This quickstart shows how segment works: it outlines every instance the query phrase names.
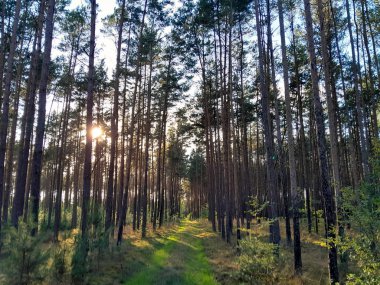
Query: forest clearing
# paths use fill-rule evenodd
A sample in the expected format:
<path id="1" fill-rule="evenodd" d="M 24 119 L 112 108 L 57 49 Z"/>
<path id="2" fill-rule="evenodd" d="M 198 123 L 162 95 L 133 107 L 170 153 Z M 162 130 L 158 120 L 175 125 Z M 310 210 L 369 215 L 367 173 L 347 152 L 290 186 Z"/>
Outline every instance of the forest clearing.
<path id="1" fill-rule="evenodd" d="M 380 285 L 380 145 L 379 122 L 380 78 L 380 0 L 6 0 L 0 2 L 0 285 L 63 284 L 179 284 L 283 284 Z"/>

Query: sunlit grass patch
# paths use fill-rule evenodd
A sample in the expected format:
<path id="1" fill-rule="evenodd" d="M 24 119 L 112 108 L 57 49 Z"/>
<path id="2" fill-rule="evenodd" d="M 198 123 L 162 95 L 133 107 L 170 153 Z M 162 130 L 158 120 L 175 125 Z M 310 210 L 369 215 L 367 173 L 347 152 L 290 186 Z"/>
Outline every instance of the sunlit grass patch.
<path id="1" fill-rule="evenodd" d="M 146 266 L 138 268 L 136 268 L 135 274 L 132 274 L 132 277 L 127 280 L 124 284 L 130 284 L 128 285 L 139 284 L 157 284 L 157 280 L 158 276 L 157 276 L 160 271 L 164 266 L 168 259 L 172 248 L 177 239 L 172 236 L 162 241 L 162 248 L 154 250 L 150 257 L 145 255 Z"/>
<path id="2" fill-rule="evenodd" d="M 141 240 L 135 240 L 131 241 L 131 244 L 136 247 L 139 248 L 153 248 L 153 246 L 148 240 L 144 239 L 145 240 L 139 239 Z"/>
<path id="3" fill-rule="evenodd" d="M 322 239 L 317 240 L 315 239 L 311 239 L 305 238 L 303 242 L 306 243 L 310 243 L 314 245 L 319 246 L 323 248 L 328 248 L 328 246 L 325 240 L 320 240 Z"/>
<path id="4" fill-rule="evenodd" d="M 289 284 L 293 285 L 308 284 L 320 284 L 318 285 L 328 284 L 327 250 L 323 235 L 319 235 L 314 233 L 308 234 L 306 228 L 302 228 L 302 247 L 303 269 L 303 274 L 300 278 L 294 274 L 293 247 L 286 244 L 285 237 L 285 223 L 281 218 L 280 223 L 280 229 L 283 240 L 280 249 L 281 254 L 283 255 L 284 261 L 279 266 L 279 270 L 281 277 L 281 284 Z M 211 231 L 211 224 L 206 220 L 201 220 L 199 224 L 203 231 L 199 235 L 204 237 L 202 240 L 204 244 L 206 255 L 208 258 L 218 283 L 229 285 L 241 283 L 233 278 L 233 274 L 239 267 L 237 261 L 238 257 L 236 235 L 232 235 L 232 240 L 229 246 L 222 238 L 220 233 L 215 233 Z M 265 220 L 261 219 L 261 223 L 257 225 L 257 219 L 251 225 L 251 230 L 241 229 L 242 237 L 246 237 L 250 234 L 263 242 L 269 242 L 269 225 Z"/>
<path id="5" fill-rule="evenodd" d="M 191 221 L 186 219 L 182 221 L 180 225 L 171 228 L 167 233 L 166 237 L 159 236 L 155 240 L 159 239 L 161 243 L 161 247 L 156 249 L 146 261 L 146 265 L 140 268 L 132 277 L 128 278 L 124 284 L 175 284 L 182 285 L 201 284 L 210 285 L 217 284 L 213 274 L 207 257 L 205 254 L 201 236 L 202 237 L 204 233 L 204 227 L 200 225 L 198 221 Z"/>
<path id="6" fill-rule="evenodd" d="M 216 233 L 212 232 L 210 224 L 207 220 L 200 220 L 199 223 L 200 227 L 202 230 L 202 241 L 204 248 L 205 254 L 210 265 L 210 267 L 215 277 L 215 281 L 220 284 L 224 284 L 228 285 L 232 284 L 236 284 L 232 278 L 231 273 L 237 270 L 238 266 L 236 259 L 236 249 L 228 244 L 220 237 L 220 233 Z"/>
<path id="7" fill-rule="evenodd" d="M 215 237 L 215 234 L 213 233 L 207 232 L 203 232 L 194 236 L 202 239 L 204 238 Z"/>

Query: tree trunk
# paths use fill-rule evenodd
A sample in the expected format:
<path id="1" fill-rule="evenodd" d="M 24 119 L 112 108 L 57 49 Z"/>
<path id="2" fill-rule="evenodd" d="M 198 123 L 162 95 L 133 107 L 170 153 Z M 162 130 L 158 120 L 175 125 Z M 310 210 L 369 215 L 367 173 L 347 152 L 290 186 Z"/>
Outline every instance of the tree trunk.
<path id="1" fill-rule="evenodd" d="M 352 31 L 351 14 L 348 0 L 346 0 L 346 5 L 347 19 L 349 34 L 351 51 L 352 61 L 352 69 L 354 85 L 355 97 L 357 118 L 359 131 L 359 139 L 360 143 L 359 147 L 361 156 L 361 165 L 364 176 L 366 176 L 369 174 L 368 157 L 368 143 L 365 134 L 364 120 L 363 115 L 362 96 L 359 90 L 359 83 L 358 74 L 359 70 L 358 65 L 356 58 L 355 47 Z"/>
<path id="2" fill-rule="evenodd" d="M 324 203 L 326 217 L 327 235 L 329 239 L 329 263 L 330 281 L 332 285 L 339 281 L 339 276 L 337 260 L 337 247 L 335 243 L 336 233 L 336 211 L 334 203 L 334 194 L 330 186 L 326 142 L 324 120 L 323 110 L 319 94 L 318 77 L 316 59 L 315 48 L 313 36 L 313 31 L 310 1 L 308 0 L 304 0 L 305 13 L 307 36 L 308 48 L 311 72 L 312 86 L 314 109 L 314 114 L 316 122 L 317 132 L 317 141 L 318 145 L 320 166 L 321 172 L 322 192 Z"/>
<path id="3" fill-rule="evenodd" d="M 21 5 L 21 0 L 17 0 L 16 5 L 15 12 L 13 20 L 12 29 L 12 34 L 10 42 L 9 52 L 7 62 L 7 69 L 5 74 L 4 89 L 2 101 L 2 110 L 0 126 L 0 209 L 2 208 L 4 187 L 4 179 L 5 171 L 4 166 L 7 143 L 7 135 L 9 120 L 9 108 L 10 102 L 11 86 L 13 71 L 13 66 L 16 48 L 17 46 L 17 38 L 19 25 Z M 22 213 L 23 208 L 23 204 L 17 203 L 17 212 L 14 208 L 16 220 L 15 222 L 12 215 L 12 221 L 13 225 L 17 226 L 18 218 Z M 2 223 L 0 214 L 0 234 L 1 232 L 1 225 Z"/>
<path id="4" fill-rule="evenodd" d="M 270 120 L 269 97 L 267 86 L 266 77 L 264 69 L 264 56 L 265 58 L 263 47 L 262 34 L 260 18 L 260 11 L 259 0 L 255 0 L 255 5 L 256 25 L 258 42 L 259 58 L 259 70 L 260 86 L 262 110 L 262 117 L 265 139 L 265 143 L 267 171 L 267 189 L 269 192 L 269 218 L 274 221 L 270 224 L 270 242 L 279 245 L 280 241 L 280 232 L 277 209 L 278 211 L 277 198 L 276 200 L 277 192 L 275 180 L 274 157 L 275 153 L 273 143 L 273 134 L 271 129 Z"/>
<path id="5" fill-rule="evenodd" d="M 111 225 L 111 220 L 113 209 L 112 205 L 114 188 L 114 175 L 115 165 L 116 147 L 117 142 L 118 138 L 118 112 L 119 108 L 118 103 L 119 95 L 120 73 L 120 63 L 121 53 L 122 37 L 125 13 L 125 5 L 126 1 L 123 0 L 121 6 L 121 12 L 118 27 L 117 57 L 116 60 L 115 83 L 114 97 L 112 118 L 111 119 L 111 140 L 110 159 L 110 163 L 108 176 L 108 180 L 106 204 L 105 230 L 108 230 Z"/>
<path id="6" fill-rule="evenodd" d="M 96 0 L 91 0 L 91 22 L 90 45 L 89 62 L 88 77 L 87 104 L 86 108 L 87 112 L 86 117 L 86 142 L 84 158 L 83 179 L 82 209 L 81 218 L 81 226 L 82 238 L 87 239 L 87 224 L 89 204 L 90 200 L 91 182 L 91 173 L 92 145 L 92 136 L 91 132 L 92 128 L 93 112 L 93 96 L 95 85 L 94 81 L 95 71 L 94 66 L 95 44 L 96 20 Z"/>
<path id="7" fill-rule="evenodd" d="M 149 142 L 151 126 L 151 106 L 152 84 L 153 60 L 153 55 L 152 46 L 150 47 L 149 72 L 148 84 L 147 97 L 147 108 L 145 126 L 145 152 L 144 165 L 145 167 L 144 172 L 143 193 L 142 200 L 143 198 L 142 205 L 143 210 L 142 225 L 142 238 L 146 238 L 147 215 L 147 209 L 148 197 L 147 193 L 148 185 L 148 181 L 149 159 Z"/>
<path id="8" fill-rule="evenodd" d="M 4 71 L 6 50 L 5 45 L 6 47 L 5 27 L 5 18 L 6 16 L 5 1 L 3 1 L 1 16 L 1 20 L 0 33 L 1 37 L 0 48 L 0 94 L 0 109 L 1 109 L 3 98 L 3 81 Z"/>
<path id="9" fill-rule="evenodd" d="M 25 191 L 27 176 L 27 172 L 29 164 L 30 148 L 34 120 L 36 91 L 38 83 L 38 74 L 39 61 L 41 53 L 41 49 L 43 26 L 45 6 L 45 1 L 41 1 L 39 9 L 38 25 L 35 36 L 35 43 L 33 46 L 33 50 L 26 93 L 25 106 L 21 127 L 20 146 L 18 153 L 17 171 L 16 174 L 15 196 L 19 196 L 24 195 Z"/>
<path id="10" fill-rule="evenodd" d="M 46 20 L 45 37 L 45 42 L 44 44 L 45 48 L 43 58 L 39 88 L 39 92 L 38 115 L 36 133 L 35 144 L 33 156 L 32 169 L 31 194 L 32 210 L 32 214 L 35 225 L 32 233 L 35 234 L 38 229 L 38 219 L 39 207 L 40 191 L 43 151 L 43 144 L 45 129 L 46 105 L 47 88 L 49 76 L 50 59 L 51 55 L 54 24 L 55 0 L 48 0 L 48 8 Z M 11 216 L 15 223 L 17 220 L 17 214 Z"/>
<path id="11" fill-rule="evenodd" d="M 10 137 L 9 140 L 9 148 L 7 154 L 6 168 L 5 185 L 5 190 L 3 199 L 4 203 L 3 202 L 4 223 L 6 223 L 8 219 L 8 210 L 10 194 L 12 189 L 13 179 L 14 157 L 14 151 L 16 134 L 18 118 L 19 101 L 20 93 L 20 89 L 24 64 L 22 59 L 18 66 L 17 75 L 17 84 L 15 92 L 15 96 L 14 100 L 13 111 L 11 115 L 12 120 Z M 23 48 L 23 43 L 20 43 L 21 49 Z M 1 205 L 0 203 L 0 216 L 1 214 Z"/>
<path id="12" fill-rule="evenodd" d="M 331 78 L 330 63 L 330 57 L 328 52 L 327 39 L 327 35 L 329 27 L 326 28 L 325 18 L 326 16 L 324 12 L 322 0 L 318 0 L 317 3 L 318 13 L 320 25 L 321 47 L 322 53 L 322 58 L 324 74 L 324 83 L 327 102 L 329 125 L 330 136 L 331 144 L 331 155 L 333 175 L 334 181 L 333 185 L 336 190 L 336 195 L 339 196 L 341 182 L 340 177 L 338 138 L 337 139 L 338 132 L 336 124 L 337 124 L 337 120 L 333 104 L 331 87 L 332 85 Z"/>
<path id="13" fill-rule="evenodd" d="M 282 0 L 278 0 L 279 18 L 280 26 L 281 48 L 283 71 L 284 85 L 286 109 L 286 120 L 288 144 L 289 172 L 290 170 L 290 193 L 292 201 L 293 215 L 294 246 L 294 266 L 296 274 L 302 274 L 302 269 L 301 244 L 299 219 L 300 219 L 299 209 L 301 202 L 301 198 L 297 190 L 297 180 L 296 165 L 294 145 L 292 117 L 291 106 L 291 102 L 289 86 L 288 63 L 286 52 L 285 32 Z"/>
<path id="14" fill-rule="evenodd" d="M 129 133 L 128 156 L 126 166 L 126 171 L 125 175 L 126 179 L 125 183 L 125 187 L 123 195 L 122 207 L 121 216 L 119 221 L 118 228 L 117 244 L 120 245 L 122 240 L 124 223 L 126 218 L 128 202 L 128 196 L 130 180 L 131 172 L 131 167 L 133 150 L 133 146 L 134 132 L 136 120 L 135 113 L 135 108 L 137 93 L 138 84 L 139 80 L 141 56 L 142 43 L 142 39 L 141 39 L 144 27 L 148 1 L 146 0 L 145 1 L 143 13 L 139 34 L 138 54 L 138 58 L 135 73 L 136 75 L 132 101 L 131 124 L 129 129 Z"/>

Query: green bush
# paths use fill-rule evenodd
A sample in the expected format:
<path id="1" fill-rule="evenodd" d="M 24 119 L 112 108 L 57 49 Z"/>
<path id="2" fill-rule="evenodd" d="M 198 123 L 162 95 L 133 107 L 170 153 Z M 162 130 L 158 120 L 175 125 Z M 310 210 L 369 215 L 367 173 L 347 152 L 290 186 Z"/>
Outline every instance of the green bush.
<path id="1" fill-rule="evenodd" d="M 64 277 L 68 270 L 67 265 L 66 258 L 67 250 L 65 246 L 62 246 L 58 245 L 55 250 L 54 254 L 53 255 L 53 262 L 51 270 L 52 276 L 52 281 L 56 284 L 62 284 L 64 281 Z"/>
<path id="2" fill-rule="evenodd" d="M 374 155 L 371 161 L 372 171 L 371 175 L 367 179 L 358 189 L 346 188 L 342 190 L 342 200 L 343 216 L 347 224 L 351 229 L 347 238 L 340 240 L 339 244 L 342 251 L 348 253 L 349 257 L 353 261 L 357 268 L 354 273 L 348 274 L 347 279 L 347 284 L 380 284 L 380 182 L 380 145 L 376 141 L 374 149 Z"/>
<path id="3" fill-rule="evenodd" d="M 244 282 L 250 284 L 275 284 L 278 279 L 279 274 L 277 265 L 279 261 L 279 257 L 275 253 L 277 249 L 276 245 L 262 241 L 256 237 L 243 239 L 240 244 L 240 255 L 238 259 L 239 269 L 236 274 L 237 279 L 241 282 Z"/>
<path id="4" fill-rule="evenodd" d="M 109 247 L 110 242 L 109 240 L 112 230 L 113 232 L 113 227 L 110 228 L 106 231 L 104 231 L 104 227 L 97 227 L 92 234 L 90 242 L 90 251 L 92 255 L 93 259 L 93 260 L 96 264 L 97 270 L 101 269 L 100 268 L 100 260 L 102 256 Z"/>
<path id="5" fill-rule="evenodd" d="M 9 254 L 6 261 L 6 265 L 3 272 L 6 277 L 7 284 L 16 284 L 20 285 L 35 284 L 40 284 L 47 278 L 47 262 L 50 255 L 49 249 L 44 248 L 44 236 L 40 235 L 33 237 L 30 234 L 33 226 L 20 221 L 17 229 L 13 227 L 11 227 L 5 231 L 5 246 Z"/>
<path id="6" fill-rule="evenodd" d="M 84 284 L 86 279 L 86 275 L 88 270 L 87 262 L 88 250 L 88 240 L 83 238 L 79 236 L 76 236 L 75 239 L 74 251 L 73 252 L 71 266 L 71 276 L 73 284 Z"/>

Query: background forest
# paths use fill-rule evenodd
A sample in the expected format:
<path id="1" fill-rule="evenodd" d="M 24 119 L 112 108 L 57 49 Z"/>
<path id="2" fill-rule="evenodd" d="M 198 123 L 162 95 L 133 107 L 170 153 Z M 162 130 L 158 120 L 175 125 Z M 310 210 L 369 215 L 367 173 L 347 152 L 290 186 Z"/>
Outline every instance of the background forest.
<path id="1" fill-rule="evenodd" d="M 380 284 L 380 152 L 378 110 L 380 83 L 379 58 L 380 36 L 380 4 L 378 0 L 120 0 L 116 1 L 24 0 L 2 0 L 0 6 L 0 284 L 168 284 L 158 280 L 127 282 L 135 269 L 133 261 L 142 257 L 130 248 L 131 244 L 148 241 L 155 246 L 153 237 L 166 236 L 175 240 L 181 232 L 191 229 L 193 234 L 181 236 L 200 248 L 206 248 L 206 257 L 212 259 L 212 245 L 220 245 L 220 256 L 230 254 L 230 258 L 209 269 L 214 277 L 182 282 L 177 284 L 331 284 Z M 308 275 L 320 267 L 327 269 L 315 280 Z M 202 234 L 214 237 L 209 242 L 191 238 Z M 113 7 L 111 15 L 101 12 L 101 7 Z M 112 281 L 100 279 L 107 274 L 114 276 Z M 309 264 L 317 259 L 321 262 L 313 267 Z M 197 260 L 198 266 L 202 266 L 206 259 Z M 172 248 L 170 241 L 162 247 Z"/>

